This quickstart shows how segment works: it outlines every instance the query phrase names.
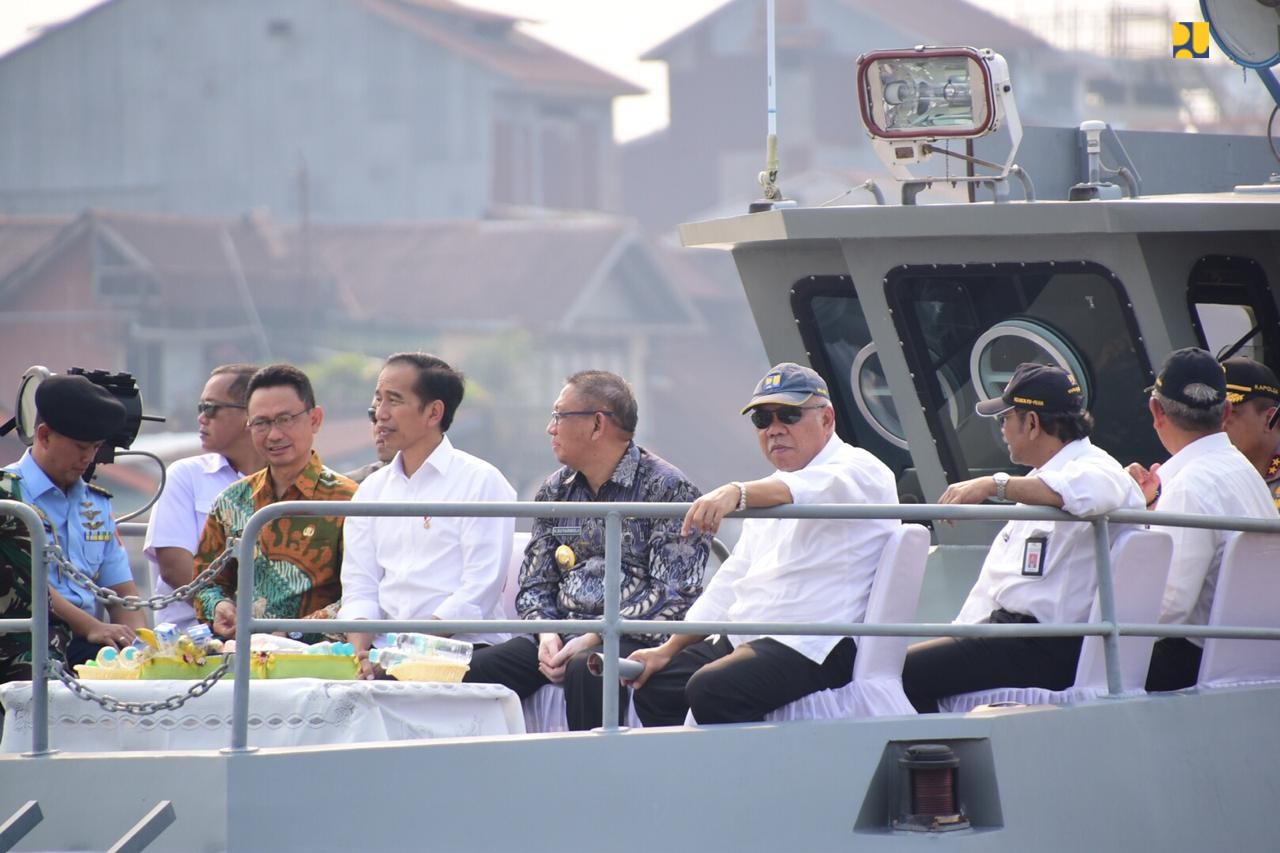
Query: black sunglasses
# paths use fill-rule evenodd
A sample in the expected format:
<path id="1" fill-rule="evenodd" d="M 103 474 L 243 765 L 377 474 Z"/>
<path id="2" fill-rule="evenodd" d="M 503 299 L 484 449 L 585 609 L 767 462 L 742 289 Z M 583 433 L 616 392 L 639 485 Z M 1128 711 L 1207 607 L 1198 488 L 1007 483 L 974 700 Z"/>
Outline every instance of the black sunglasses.
<path id="1" fill-rule="evenodd" d="M 197 409 L 198 415 L 203 415 L 214 419 L 222 408 L 236 409 L 247 409 L 246 405 L 223 402 L 219 402 L 202 400 L 197 403 Z"/>
<path id="2" fill-rule="evenodd" d="M 370 406 L 367 410 L 367 414 L 370 422 L 376 424 L 377 420 L 377 416 L 376 407 Z"/>
<path id="3" fill-rule="evenodd" d="M 805 411 L 812 409 L 825 408 L 821 406 L 804 406 L 802 407 L 785 407 L 774 410 L 768 410 L 760 408 L 752 409 L 749 416 L 754 426 L 758 429 L 766 429 L 772 424 L 775 416 L 782 425 L 794 425 L 800 421 Z"/>

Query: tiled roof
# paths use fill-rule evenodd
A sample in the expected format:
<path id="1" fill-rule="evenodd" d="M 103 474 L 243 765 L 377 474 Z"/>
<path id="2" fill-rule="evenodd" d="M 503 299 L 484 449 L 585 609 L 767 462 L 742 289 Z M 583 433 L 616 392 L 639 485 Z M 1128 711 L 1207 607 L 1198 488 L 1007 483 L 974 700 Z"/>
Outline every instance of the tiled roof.
<path id="1" fill-rule="evenodd" d="M 1057 49 L 1029 30 L 963 0 L 841 0 L 844 4 L 874 16 L 897 28 L 916 33 L 930 44 L 953 46 L 989 47 L 999 51 L 1019 49 L 1057 53 Z M 905 47 L 910 45 L 885 45 L 884 48 Z"/>
<path id="2" fill-rule="evenodd" d="M 221 219 L 125 212 L 90 211 L 72 220 L 0 219 L 0 290 L 6 297 L 22 288 L 39 269 L 79 235 L 92 231 L 102 237 L 138 269 L 152 272 L 159 288 L 152 304 L 177 317 L 185 313 L 198 323 L 197 311 L 216 311 L 238 304 L 237 269 L 254 285 L 254 298 L 260 308 L 286 309 L 298 296 L 294 289 L 301 286 L 301 265 L 274 236 L 266 218 Z M 223 237 L 230 237 L 230 253 Z"/>
<path id="3" fill-rule="evenodd" d="M 243 274 L 259 312 L 276 315 L 308 309 L 348 319 L 352 324 L 440 331 L 521 328 L 562 331 L 573 327 L 575 317 L 605 313 L 628 317 L 627 299 L 634 297 L 649 313 L 633 316 L 637 325 L 688 327 L 696 318 L 685 299 L 716 301 L 716 287 L 691 259 L 686 263 L 642 242 L 632 221 L 602 215 L 533 219 L 441 221 L 395 224 L 309 226 L 305 239 L 297 226 L 278 227 L 263 215 L 224 219 L 92 210 L 72 220 L 0 220 L 0 269 L 21 271 L 0 282 L 12 295 L 34 279 L 45 264 L 92 233 L 120 263 L 149 274 L 157 291 L 145 304 L 149 322 L 173 328 L 242 321 L 245 304 L 238 277 Z"/>
<path id="4" fill-rule="evenodd" d="M 39 251 L 51 245 L 61 231 L 74 220 L 70 217 L 16 216 L 0 216 L 0 282 L 24 264 L 31 260 Z"/>
<path id="5" fill-rule="evenodd" d="M 567 94 L 607 97 L 642 94 L 644 89 L 515 29 L 518 19 L 481 12 L 444 0 L 353 0 L 363 8 L 483 66 L 509 79 L 521 87 Z"/>
<path id="6" fill-rule="evenodd" d="M 1017 48 L 1057 52 L 1053 47 L 1030 31 L 963 0 L 825 0 L 850 7 L 855 11 L 873 16 L 897 29 L 917 36 L 913 43 L 990 47 L 999 51 Z M 642 59 L 650 60 L 663 59 L 681 42 L 738 3 L 756 3 L 763 10 L 764 0 L 731 0 L 645 53 Z M 779 30 L 786 29 L 792 41 L 799 38 L 797 30 L 807 18 L 807 6 L 824 0 L 780 0 L 778 7 Z M 909 47 L 911 44 L 878 45 L 883 49 Z"/>
<path id="7" fill-rule="evenodd" d="M 400 315 L 439 318 L 436 328 L 523 325 L 555 328 L 577 298 L 584 284 L 599 275 L 617 245 L 629 235 L 630 223 L 601 217 L 584 219 L 449 222 L 359 226 L 314 226 L 310 235 L 312 250 L 333 279 L 345 313 L 357 322 L 386 322 Z"/>

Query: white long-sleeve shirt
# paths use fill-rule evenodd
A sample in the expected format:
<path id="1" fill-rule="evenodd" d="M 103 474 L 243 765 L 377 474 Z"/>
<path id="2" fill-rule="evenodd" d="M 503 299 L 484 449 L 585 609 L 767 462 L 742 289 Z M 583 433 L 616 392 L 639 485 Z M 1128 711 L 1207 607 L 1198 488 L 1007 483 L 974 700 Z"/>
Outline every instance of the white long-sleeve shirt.
<path id="1" fill-rule="evenodd" d="M 992 611 L 999 608 L 1035 617 L 1040 622 L 1085 622 L 1096 594 L 1096 566 L 1092 525 L 1082 522 L 1009 521 L 990 547 L 978 579 L 954 622 L 975 624 L 989 617 Z M 1139 487 L 1115 459 L 1085 438 L 1065 444 L 1049 461 L 1026 476 L 1038 478 L 1063 499 L 1063 510 L 1074 515 L 1085 516 L 1104 514 L 1117 509 L 1142 509 L 1145 503 Z M 1028 539 L 1045 539 L 1038 576 L 1023 573 Z M 1112 543 L 1121 531 L 1114 525 L 1110 531 Z"/>
<path id="2" fill-rule="evenodd" d="M 210 453 L 174 461 L 167 470 L 165 486 L 151 514 L 144 542 L 144 553 L 150 565 L 152 588 L 156 594 L 170 594 L 173 590 L 160 576 L 157 552 L 158 548 L 173 547 L 185 549 L 194 555 L 198 549 L 201 532 L 214 501 L 224 489 L 244 476 L 222 454 Z M 181 601 L 169 605 L 157 612 L 156 623 L 171 622 L 183 629 L 197 622 L 193 607 L 189 602 Z"/>
<path id="3" fill-rule="evenodd" d="M 424 618 L 459 619 L 502 618 L 500 598 L 512 552 L 513 518 L 407 517 L 352 517 L 346 520 L 342 570 L 342 605 L 338 618 L 399 619 Z M 453 447 L 447 436 L 411 477 L 405 474 L 401 456 L 366 478 L 353 497 L 353 501 L 424 502 L 467 501 L 511 502 L 516 498 L 514 489 L 493 465 Z M 491 644 L 508 639 L 503 633 L 459 634 L 456 639 Z"/>
<path id="4" fill-rule="evenodd" d="M 899 520 L 781 519 L 746 519 L 737 546 L 686 614 L 686 621 L 860 622 L 864 619 L 869 592 L 883 547 Z M 796 505 L 824 503 L 897 504 L 894 475 L 881 461 L 863 449 L 852 447 L 834 435 L 806 468 L 792 472 L 775 471 L 771 476 L 786 483 Z M 834 636 L 787 636 L 772 637 L 820 664 L 842 638 Z M 729 640 L 736 646 L 759 637 L 750 635 L 730 635 Z"/>
<path id="5" fill-rule="evenodd" d="M 1224 431 L 1201 438 L 1184 447 L 1159 469 L 1161 495 L 1155 509 L 1161 511 L 1268 519 L 1277 518 L 1277 510 L 1269 490 L 1257 470 L 1231 443 Z M 1153 525 L 1154 529 L 1166 530 L 1173 538 L 1173 557 L 1163 599 L 1159 621 L 1166 624 L 1207 624 L 1225 547 L 1239 532 Z M 1203 646 L 1203 639 L 1191 638 L 1191 642 Z"/>

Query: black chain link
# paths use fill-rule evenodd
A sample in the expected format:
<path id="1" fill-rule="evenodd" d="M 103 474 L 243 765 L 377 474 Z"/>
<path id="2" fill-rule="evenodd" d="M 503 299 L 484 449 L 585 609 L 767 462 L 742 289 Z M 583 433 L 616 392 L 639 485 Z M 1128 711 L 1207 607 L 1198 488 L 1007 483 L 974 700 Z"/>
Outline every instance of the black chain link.
<path id="1" fill-rule="evenodd" d="M 66 559 L 59 544 L 55 542 L 47 547 L 48 558 L 63 572 L 73 580 L 90 591 L 95 598 L 107 604 L 115 604 L 132 611 L 144 609 L 159 610 L 177 601 L 188 601 L 199 591 L 210 584 L 229 562 L 235 558 L 235 551 L 239 540 L 233 537 L 227 541 L 226 549 L 189 583 L 179 587 L 167 595 L 154 595 L 144 599 L 139 596 L 121 596 L 110 589 L 99 585 L 90 577 Z"/>
<path id="2" fill-rule="evenodd" d="M 95 702 L 108 712 L 117 712 L 140 716 L 147 716 L 166 710 L 178 710 L 188 701 L 206 693 L 230 670 L 231 656 L 227 655 L 216 670 L 187 689 L 185 693 L 173 695 L 161 700 L 146 702 L 123 701 L 97 692 L 66 671 L 59 661 L 49 661 L 49 671 L 75 695 L 81 699 Z"/>

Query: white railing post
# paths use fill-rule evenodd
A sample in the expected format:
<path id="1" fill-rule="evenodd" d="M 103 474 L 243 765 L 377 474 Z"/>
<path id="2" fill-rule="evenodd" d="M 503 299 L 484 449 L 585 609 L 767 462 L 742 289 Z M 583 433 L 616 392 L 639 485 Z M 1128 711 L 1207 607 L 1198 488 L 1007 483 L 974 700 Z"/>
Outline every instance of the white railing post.
<path id="1" fill-rule="evenodd" d="M 1112 626 L 1104 638 L 1104 657 L 1109 696 L 1120 696 L 1123 691 L 1119 660 L 1119 627 L 1116 622 L 1114 587 L 1110 557 L 1110 541 L 1108 520 L 1104 517 L 1091 520 L 1094 542 L 1098 595 L 1102 620 Z"/>
<path id="2" fill-rule="evenodd" d="M 621 567 L 621 514 L 611 511 L 605 518 L 605 560 L 603 661 L 602 684 L 602 731 L 615 733 L 618 729 L 619 682 L 617 669 L 620 652 L 620 639 L 617 627 L 620 615 Z"/>

